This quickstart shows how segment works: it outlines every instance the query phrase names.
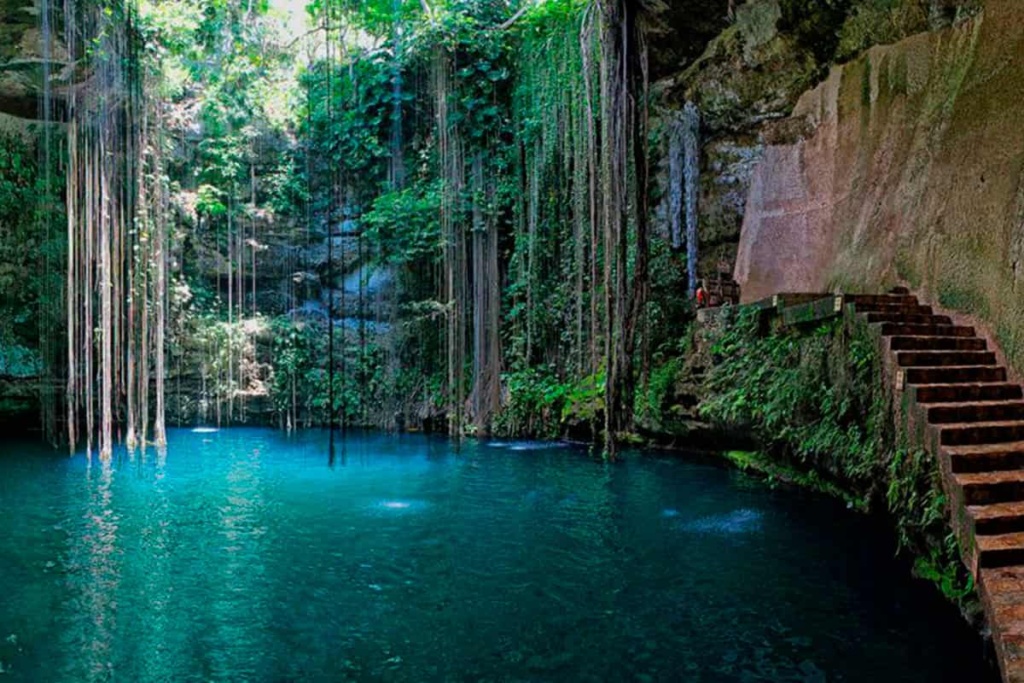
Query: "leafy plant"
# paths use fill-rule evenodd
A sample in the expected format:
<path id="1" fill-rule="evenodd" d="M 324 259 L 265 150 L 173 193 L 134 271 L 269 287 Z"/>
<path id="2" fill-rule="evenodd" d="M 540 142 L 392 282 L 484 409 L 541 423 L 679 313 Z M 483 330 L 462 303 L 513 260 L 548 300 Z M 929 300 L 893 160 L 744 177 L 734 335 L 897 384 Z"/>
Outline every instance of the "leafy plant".
<path id="1" fill-rule="evenodd" d="M 864 503 L 865 508 L 882 508 L 895 523 L 899 550 L 915 557 L 915 573 L 936 583 L 946 596 L 967 610 L 975 598 L 973 586 L 962 563 L 955 539 L 948 531 L 947 504 L 937 463 L 926 451 L 898 447 L 892 418 L 895 408 L 883 384 L 878 341 L 855 319 L 839 319 L 810 330 L 783 328 L 762 335 L 757 311 L 748 310 L 710 333 L 710 350 L 714 360 L 706 379 L 707 398 L 701 405 L 701 413 L 712 422 L 751 430 L 762 444 L 765 454 L 743 462 L 766 461 L 768 472 L 788 471 L 787 479 Z"/>

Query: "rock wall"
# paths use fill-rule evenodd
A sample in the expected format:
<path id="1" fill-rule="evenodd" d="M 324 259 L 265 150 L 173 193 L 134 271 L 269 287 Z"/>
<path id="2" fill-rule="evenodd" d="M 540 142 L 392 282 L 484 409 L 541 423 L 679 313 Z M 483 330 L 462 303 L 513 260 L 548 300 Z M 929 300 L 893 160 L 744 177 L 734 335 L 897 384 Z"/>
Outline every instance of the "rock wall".
<path id="1" fill-rule="evenodd" d="M 801 97 L 790 120 L 779 124 L 784 134 L 766 149 L 754 173 L 748 195 L 735 274 L 747 302 L 781 291 L 820 291 L 836 289 L 875 291 L 902 281 L 943 307 L 971 314 L 990 326 L 1017 370 L 1024 368 L 1024 291 L 1019 291 L 1024 271 L 1024 1 L 988 0 L 982 13 L 946 29 L 920 34 L 892 45 L 873 48 L 856 60 L 833 68 L 825 81 Z"/>
<path id="2" fill-rule="evenodd" d="M 707 277 L 716 272 L 719 262 L 733 262 L 754 164 L 763 152 L 763 130 L 771 123 L 789 115 L 801 93 L 814 84 L 818 65 L 812 52 L 791 34 L 779 29 L 784 10 L 778 0 L 754 0 L 737 6 L 731 21 L 708 45 L 704 53 L 684 70 L 655 84 L 654 89 L 661 101 L 660 120 L 671 121 L 691 101 L 698 106 L 702 119 L 700 135 L 702 140 L 699 209 L 700 258 L 697 266 L 699 277 Z M 654 209 L 654 226 L 659 235 L 668 238 L 669 208 L 664 201 Z M 671 188 L 664 168 L 659 168 L 654 180 L 659 196 L 668 197 Z"/>

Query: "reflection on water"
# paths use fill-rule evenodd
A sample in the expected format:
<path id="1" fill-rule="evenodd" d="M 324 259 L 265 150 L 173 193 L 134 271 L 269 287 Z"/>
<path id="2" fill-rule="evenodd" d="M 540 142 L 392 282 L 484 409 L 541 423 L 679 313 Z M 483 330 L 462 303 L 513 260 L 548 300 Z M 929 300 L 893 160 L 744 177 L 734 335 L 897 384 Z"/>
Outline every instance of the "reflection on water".
<path id="1" fill-rule="evenodd" d="M 73 638 L 67 646 L 69 650 L 81 652 L 81 660 L 69 663 L 79 680 L 106 680 L 110 676 L 113 664 L 112 648 L 117 625 L 117 604 L 116 595 L 121 576 L 121 553 L 118 548 L 119 515 L 112 505 L 112 493 L 113 467 L 110 459 L 90 460 L 85 475 L 88 493 L 83 510 L 79 513 L 81 521 L 77 526 L 80 532 L 69 537 L 70 547 L 64 564 L 72 610 L 67 616 L 79 623 L 74 627 L 62 631 L 63 636 Z M 69 521 L 67 527 L 75 527 L 74 521 Z"/>
<path id="2" fill-rule="evenodd" d="M 546 448 L 533 442 L 465 443 L 456 453 L 446 441 L 417 437 L 348 436 L 343 464 L 330 469 L 326 434 L 284 435 L 259 429 L 209 432 L 173 431 L 167 451 L 148 450 L 99 462 L 62 458 L 26 445 L 0 452 L 0 572 L 8 588 L 0 602 L 0 671 L 3 681 L 433 681 L 458 680 L 847 681 L 984 681 L 975 639 L 927 586 L 911 583 L 891 559 L 891 544 L 839 505 L 799 494 L 774 492 L 737 473 L 678 460 L 631 458 L 615 467 L 598 464 L 572 448 Z"/>

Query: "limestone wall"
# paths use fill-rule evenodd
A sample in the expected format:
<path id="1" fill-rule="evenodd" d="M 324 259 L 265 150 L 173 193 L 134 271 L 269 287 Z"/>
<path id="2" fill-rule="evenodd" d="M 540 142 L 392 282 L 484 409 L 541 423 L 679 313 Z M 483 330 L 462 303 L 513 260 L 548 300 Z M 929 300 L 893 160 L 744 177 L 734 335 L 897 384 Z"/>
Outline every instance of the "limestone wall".
<path id="1" fill-rule="evenodd" d="M 1024 1 L 989 0 L 980 15 L 950 28 L 915 36 L 889 46 L 874 47 L 857 60 L 833 68 L 826 80 L 800 98 L 786 130 L 800 132 L 766 148 L 753 176 L 747 202 L 735 274 L 747 302 L 781 291 L 849 289 L 875 291 L 902 281 L 941 306 L 975 315 L 990 326 L 1017 370 L 1024 368 L 1024 174 Z"/>

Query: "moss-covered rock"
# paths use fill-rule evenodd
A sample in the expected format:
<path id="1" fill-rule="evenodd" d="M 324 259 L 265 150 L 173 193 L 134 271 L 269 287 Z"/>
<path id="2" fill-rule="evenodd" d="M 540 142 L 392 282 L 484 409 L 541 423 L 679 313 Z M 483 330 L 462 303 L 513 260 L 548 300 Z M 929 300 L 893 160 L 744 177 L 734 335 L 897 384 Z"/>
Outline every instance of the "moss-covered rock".
<path id="1" fill-rule="evenodd" d="M 0 113 L 31 119 L 37 117 L 44 80 L 44 57 L 49 55 L 53 74 L 64 73 L 68 58 L 60 37 L 60 31 L 55 29 L 47 45 L 39 26 L 39 10 L 31 0 L 0 0 Z M 57 83 L 57 94 L 63 84 Z"/>
<path id="2" fill-rule="evenodd" d="M 664 86 L 666 102 L 673 106 L 688 100 L 696 102 L 701 110 L 706 130 L 713 135 L 736 130 L 755 131 L 763 121 L 787 116 L 800 93 L 812 83 L 817 66 L 812 53 L 802 47 L 790 36 L 780 32 L 776 27 L 782 15 L 778 0 L 756 0 L 739 8 L 735 23 L 714 39 L 700 59 Z"/>
<path id="3" fill-rule="evenodd" d="M 0 64 L 23 56 L 22 51 L 26 32 L 35 28 L 37 21 L 34 3 L 30 0 L 0 0 Z"/>
<path id="4" fill-rule="evenodd" d="M 942 29 L 976 15 L 983 6 L 983 0 L 863 0 L 853 5 L 839 32 L 833 62 L 842 62 L 855 57 L 871 46 L 894 43 L 920 32 Z"/>

